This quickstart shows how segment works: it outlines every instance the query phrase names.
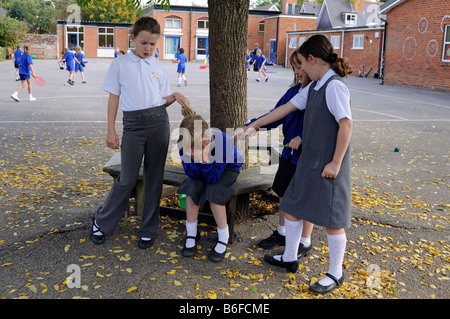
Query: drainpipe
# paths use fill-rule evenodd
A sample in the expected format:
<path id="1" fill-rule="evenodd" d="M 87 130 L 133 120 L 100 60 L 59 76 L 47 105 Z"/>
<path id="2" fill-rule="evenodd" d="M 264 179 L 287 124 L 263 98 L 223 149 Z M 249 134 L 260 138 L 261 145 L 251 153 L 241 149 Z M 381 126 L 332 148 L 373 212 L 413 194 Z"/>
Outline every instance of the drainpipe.
<path id="1" fill-rule="evenodd" d="M 379 19 L 385 23 L 384 27 L 384 31 L 382 44 L 382 48 L 380 64 L 380 73 L 379 78 L 383 79 L 382 80 L 381 84 L 384 84 L 384 68 L 385 54 L 385 50 L 386 34 L 388 23 L 387 21 L 381 18 Z"/>

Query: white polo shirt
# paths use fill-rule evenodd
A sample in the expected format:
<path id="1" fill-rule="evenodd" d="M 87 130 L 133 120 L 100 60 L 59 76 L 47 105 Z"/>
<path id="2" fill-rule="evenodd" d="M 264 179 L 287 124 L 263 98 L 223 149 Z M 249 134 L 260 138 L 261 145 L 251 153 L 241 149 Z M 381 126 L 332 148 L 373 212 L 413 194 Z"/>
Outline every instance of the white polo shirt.
<path id="1" fill-rule="evenodd" d="M 350 93 L 346 85 L 340 81 L 335 80 L 329 83 L 326 89 L 326 96 L 327 106 L 329 110 L 335 118 L 338 123 L 340 119 L 345 118 L 352 119 L 350 103 Z M 309 89 L 311 88 L 311 83 L 304 89 L 299 91 L 290 101 L 294 106 L 303 111 L 306 107 Z M 317 83 L 314 90 L 319 90 L 327 81 L 331 76 L 336 75 L 335 70 L 334 72 L 331 68 Z"/>
<path id="2" fill-rule="evenodd" d="M 167 102 L 162 98 L 171 94 L 169 80 L 167 71 L 162 64 L 152 56 L 146 59 L 140 58 L 131 52 L 113 60 L 106 74 L 102 87 L 103 90 L 109 93 L 120 96 L 120 107 L 122 111 L 134 111 L 163 105 Z"/>

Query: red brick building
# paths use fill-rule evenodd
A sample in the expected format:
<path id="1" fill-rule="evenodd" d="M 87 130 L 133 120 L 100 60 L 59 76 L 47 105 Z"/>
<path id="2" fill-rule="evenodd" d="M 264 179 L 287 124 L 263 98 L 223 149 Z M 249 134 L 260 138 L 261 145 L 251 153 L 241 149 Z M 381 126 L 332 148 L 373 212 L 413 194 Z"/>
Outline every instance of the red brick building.
<path id="1" fill-rule="evenodd" d="M 408 86 L 412 86 L 445 91 L 450 91 L 450 2 L 441 0 L 391 0 L 382 6 L 381 13 L 386 14 L 388 23 L 386 33 L 385 56 L 385 65 L 383 75 L 383 83 Z"/>
<path id="2" fill-rule="evenodd" d="M 380 74 L 384 28 L 378 15 L 380 3 L 361 0 L 354 0 L 354 5 L 342 0 L 325 0 L 320 9 L 317 19 L 317 28 L 311 29 L 307 31 L 291 31 L 287 32 L 286 48 L 286 62 L 293 51 L 311 36 L 315 34 L 322 34 L 328 36 L 333 45 L 334 49 L 338 56 L 346 58 L 349 62 L 353 70 L 353 75 L 364 75 L 371 76 Z"/>
<path id="3" fill-rule="evenodd" d="M 80 46 L 84 52 L 85 57 L 109 57 L 113 58 L 115 49 L 117 47 L 127 52 L 129 48 L 129 28 L 133 25 L 130 23 L 117 23 L 95 22 L 80 22 L 76 24 L 68 23 L 65 21 L 58 21 L 57 28 L 57 32 L 59 52 L 57 53 L 61 55 L 64 48 L 74 51 L 77 46 Z"/>

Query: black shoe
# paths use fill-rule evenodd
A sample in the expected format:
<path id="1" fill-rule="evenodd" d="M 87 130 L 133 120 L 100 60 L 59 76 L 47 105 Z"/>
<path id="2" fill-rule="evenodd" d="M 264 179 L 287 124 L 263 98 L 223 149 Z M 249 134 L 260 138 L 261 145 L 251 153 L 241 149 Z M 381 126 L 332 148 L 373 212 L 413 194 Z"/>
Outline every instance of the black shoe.
<path id="1" fill-rule="evenodd" d="M 272 235 L 265 239 L 261 240 L 258 244 L 258 246 L 264 249 L 270 249 L 275 247 L 276 246 L 285 246 L 285 236 L 279 234 L 277 230 L 275 230 Z"/>
<path id="2" fill-rule="evenodd" d="M 268 81 L 268 77 L 266 77 L 265 80 L 266 83 Z"/>
<path id="3" fill-rule="evenodd" d="M 315 293 L 320 294 L 325 294 L 330 292 L 336 288 L 341 286 L 343 282 L 344 278 L 344 274 L 343 273 L 340 279 L 338 279 L 329 273 L 325 274 L 334 281 L 332 284 L 325 286 L 321 285 L 318 281 L 309 287 L 309 290 Z"/>
<path id="4" fill-rule="evenodd" d="M 154 240 L 153 238 L 149 240 L 147 240 L 139 239 L 138 246 L 141 249 L 147 249 L 151 247 L 153 244 Z"/>
<path id="5" fill-rule="evenodd" d="M 105 241 L 105 235 L 103 231 L 96 225 L 95 220 L 95 216 L 93 219 L 93 227 L 94 228 L 95 226 L 95 230 L 93 228 L 91 233 L 90 236 L 90 238 L 93 243 L 97 245 L 103 244 Z M 97 232 L 101 232 L 101 235 L 95 235 L 93 234 Z"/>
<path id="6" fill-rule="evenodd" d="M 197 234 L 195 237 L 191 236 L 187 236 L 185 241 L 184 246 L 181 252 L 181 254 L 185 257 L 192 257 L 195 253 L 198 240 L 199 242 L 200 237 L 200 233 L 198 231 Z M 196 241 L 194 246 L 189 248 L 186 247 L 186 243 L 187 239 L 195 239 L 195 241 Z"/>
<path id="7" fill-rule="evenodd" d="M 216 252 L 214 247 L 209 255 L 209 260 L 213 262 L 219 262 L 223 260 L 225 256 L 226 252 L 226 250 L 222 253 L 218 253 L 217 250 Z M 219 241 L 216 242 L 219 244 L 221 244 L 227 247 L 227 244 L 223 242 Z"/>
<path id="8" fill-rule="evenodd" d="M 308 253 L 312 248 L 312 244 L 308 245 L 310 246 L 305 246 L 301 243 L 300 243 L 298 251 L 297 256 L 298 259 L 302 257 L 306 257 Z"/>
<path id="9" fill-rule="evenodd" d="M 282 259 L 282 255 L 281 257 L 281 261 L 278 260 L 271 256 L 267 255 L 265 255 L 264 258 L 265 261 L 270 264 L 275 266 L 282 267 L 289 271 L 289 272 L 296 273 L 299 267 L 299 263 L 297 260 L 290 262 L 284 262 Z"/>

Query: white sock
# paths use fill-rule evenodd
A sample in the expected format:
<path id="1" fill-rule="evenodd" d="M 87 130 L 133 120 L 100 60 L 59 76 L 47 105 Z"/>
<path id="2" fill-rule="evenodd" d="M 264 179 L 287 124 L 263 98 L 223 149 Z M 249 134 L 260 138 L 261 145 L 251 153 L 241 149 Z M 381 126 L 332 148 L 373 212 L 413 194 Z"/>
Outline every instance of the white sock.
<path id="1" fill-rule="evenodd" d="M 178 84 L 182 85 L 181 84 L 181 77 L 179 77 L 178 80 Z"/>
<path id="2" fill-rule="evenodd" d="M 186 78 L 183 74 L 182 78 L 185 82 L 186 80 Z"/>
<path id="3" fill-rule="evenodd" d="M 197 233 L 197 227 L 198 221 L 196 221 L 191 223 L 186 221 L 186 228 L 187 236 L 189 236 L 196 237 Z M 185 247 L 189 248 L 194 247 L 195 243 L 195 239 L 188 238 L 186 241 Z"/>
<path id="4" fill-rule="evenodd" d="M 346 233 L 338 235 L 327 235 L 328 239 L 328 243 L 330 259 L 330 264 L 329 268 L 328 273 L 332 275 L 337 279 L 340 279 L 342 276 L 342 267 L 343 261 L 346 245 Z M 322 285 L 325 286 L 332 284 L 334 281 L 326 275 L 325 277 L 318 282 Z"/>
<path id="5" fill-rule="evenodd" d="M 217 228 L 218 236 L 218 240 L 224 243 L 228 244 L 229 236 L 229 231 L 228 224 L 225 228 L 221 229 Z M 214 250 L 219 253 L 221 253 L 225 252 L 227 247 L 222 244 L 219 243 L 215 246 Z"/>
<path id="6" fill-rule="evenodd" d="M 308 238 L 302 237 L 300 243 L 304 245 L 306 247 L 308 247 L 311 243 L 311 239 L 309 236 Z"/>
<path id="7" fill-rule="evenodd" d="M 280 235 L 285 236 L 285 226 L 279 225 L 277 229 L 277 231 Z"/>
<path id="8" fill-rule="evenodd" d="M 301 236 L 303 227 L 303 223 L 302 220 L 296 221 L 291 221 L 285 218 L 285 230 L 286 228 L 285 248 L 284 252 L 282 256 L 284 262 L 291 262 L 297 260 L 297 254 Z M 281 256 L 274 256 L 274 259 L 281 260 Z"/>
<path id="9" fill-rule="evenodd" d="M 94 222 L 92 227 L 93 235 L 98 236 L 99 236 L 103 235 L 101 231 L 100 232 L 100 228 L 97 224 L 94 218 Z"/>
<path id="10" fill-rule="evenodd" d="M 144 241 L 150 241 L 151 239 L 152 238 L 143 237 L 139 238 Z"/>

